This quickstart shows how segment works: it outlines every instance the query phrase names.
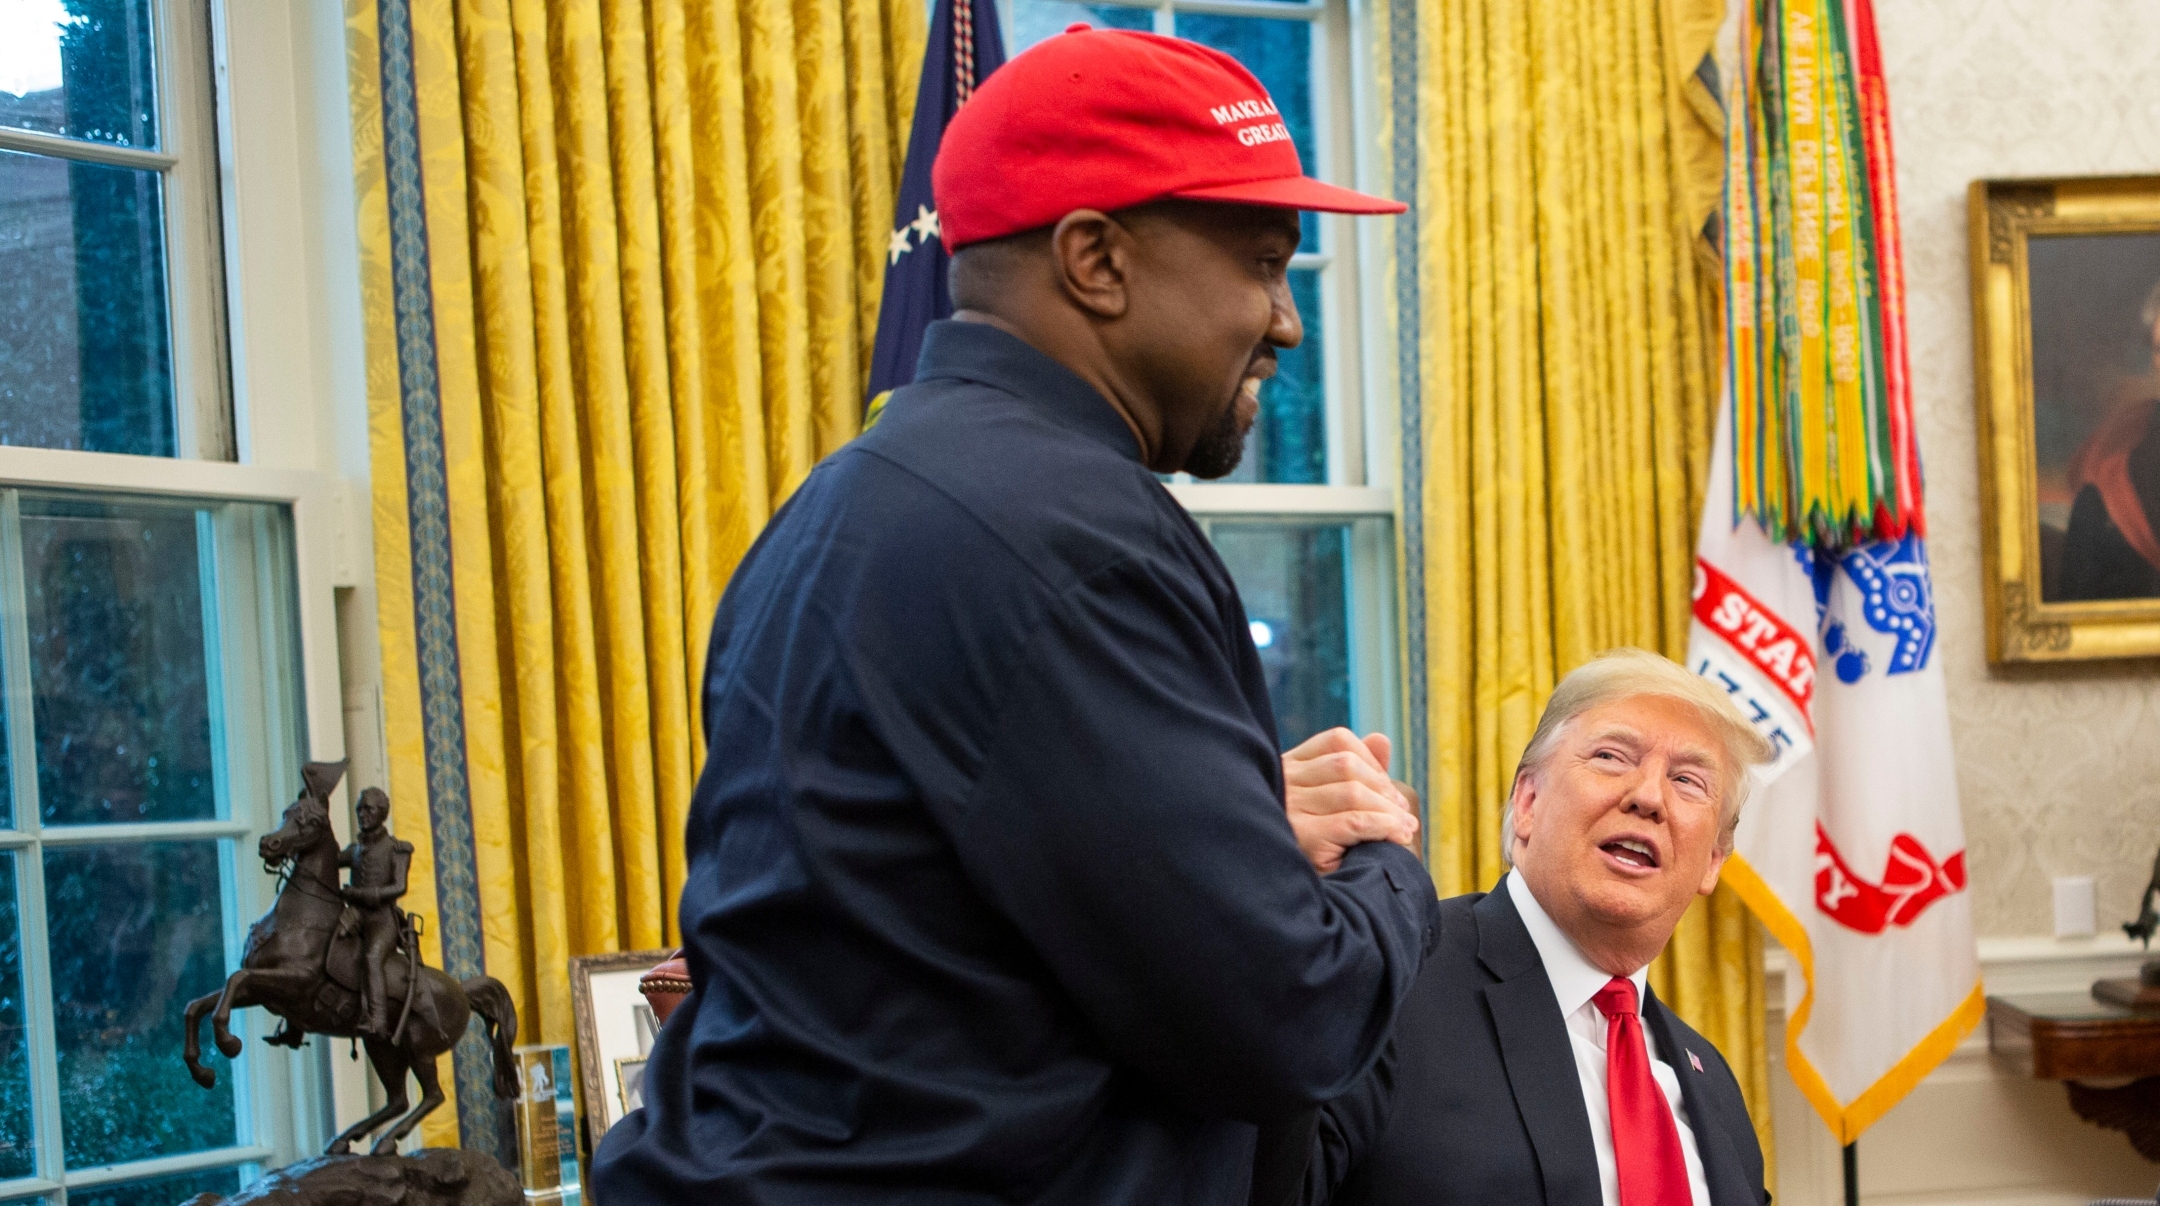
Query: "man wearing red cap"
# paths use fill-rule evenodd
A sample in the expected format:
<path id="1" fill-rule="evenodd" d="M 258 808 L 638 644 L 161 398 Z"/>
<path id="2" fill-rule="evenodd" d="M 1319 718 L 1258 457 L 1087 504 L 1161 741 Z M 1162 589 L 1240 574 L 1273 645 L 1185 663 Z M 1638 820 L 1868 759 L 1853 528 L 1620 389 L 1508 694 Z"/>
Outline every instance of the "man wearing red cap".
<path id="1" fill-rule="evenodd" d="M 1306 179 L 1266 90 L 1231 58 L 1189 42 L 1132 33 L 1074 31 L 1022 54 L 987 79 L 947 129 L 933 178 L 958 313 L 928 331 L 915 383 L 894 391 L 881 424 L 815 470 L 738 569 L 715 621 L 703 698 L 710 754 L 692 809 L 681 921 L 693 990 L 662 1030 L 644 1082 L 645 1105 L 609 1134 L 595 1156 L 595 1194 L 605 1203 L 1244 1203 L 1253 1176 L 1256 1130 L 1354 1086 L 1378 1057 L 1423 956 L 1436 894 L 1408 846 L 1417 826 L 1385 774 L 1386 740 L 1329 732 L 1283 757 L 1246 617 L 1222 560 L 1154 475 L 1220 476 L 1234 467 L 1277 352 L 1303 336 L 1285 279 L 1302 209 L 1395 213 L 1401 206 Z"/>

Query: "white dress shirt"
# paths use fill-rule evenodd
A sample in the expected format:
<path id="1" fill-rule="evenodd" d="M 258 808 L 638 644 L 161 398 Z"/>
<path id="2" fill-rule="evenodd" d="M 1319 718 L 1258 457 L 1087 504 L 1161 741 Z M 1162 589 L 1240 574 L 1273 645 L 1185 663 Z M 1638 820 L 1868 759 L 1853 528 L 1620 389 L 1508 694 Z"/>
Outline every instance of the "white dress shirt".
<path id="1" fill-rule="evenodd" d="M 1509 894 L 1537 949 L 1568 1031 L 1592 1132 L 1604 1206 L 1619 1206 L 1617 1174 L 1607 1092 L 1607 1020 L 1592 999 L 1613 977 L 1590 963 L 1543 909 L 1517 872 L 1505 876 Z M 1694 1206 L 1712 1206 L 1697 1144 L 1685 1110 L 1678 1074 L 1661 1049 L 1646 1019 L 1641 1029 L 1650 1048 L 1652 1073 L 1673 1115 L 1678 1131 Z M 1638 968 L 1628 978 L 1635 984 L 1638 1002 L 1647 1005 L 1646 969 Z"/>

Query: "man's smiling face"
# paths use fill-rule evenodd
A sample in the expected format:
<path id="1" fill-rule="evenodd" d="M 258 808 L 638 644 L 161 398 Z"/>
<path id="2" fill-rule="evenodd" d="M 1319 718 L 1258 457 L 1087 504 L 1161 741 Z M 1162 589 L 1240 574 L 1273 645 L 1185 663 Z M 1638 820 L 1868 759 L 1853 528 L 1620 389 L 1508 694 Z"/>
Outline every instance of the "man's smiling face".
<path id="1" fill-rule="evenodd" d="M 1301 237 L 1297 212 L 1254 206 L 1172 201 L 1152 204 L 1122 215 L 1136 237 L 1132 266 L 1131 311 L 1125 324 L 1131 334 L 1118 342 L 1124 379 L 1146 392 L 1163 418 L 1162 448 L 1153 468 L 1165 472 L 1181 469 L 1203 479 L 1222 477 L 1236 467 L 1258 411 L 1261 384 L 1276 372 L 1276 352 L 1299 345 L 1303 326 L 1288 285 L 1288 265 Z"/>
<path id="2" fill-rule="evenodd" d="M 1655 933 L 1655 945 L 1661 946 L 1694 896 L 1712 892 L 1725 856 L 1719 838 L 1726 776 L 1716 735 L 1692 704 L 1658 695 L 1635 695 L 1589 709 L 1569 723 L 1542 764 L 1521 775 L 1514 792 L 1515 866 L 1555 923 L 1586 947 L 1591 932 Z"/>

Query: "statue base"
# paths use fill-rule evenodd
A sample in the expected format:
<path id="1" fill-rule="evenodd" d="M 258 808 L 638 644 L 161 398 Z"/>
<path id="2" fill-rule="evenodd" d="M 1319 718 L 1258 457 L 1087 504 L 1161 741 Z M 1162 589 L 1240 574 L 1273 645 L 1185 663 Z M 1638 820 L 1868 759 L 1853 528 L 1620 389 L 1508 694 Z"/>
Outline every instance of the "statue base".
<path id="1" fill-rule="evenodd" d="M 2160 1010 L 2160 958 L 2145 961 L 2137 978 L 2101 979 L 2093 984 L 2091 991 L 2096 1000 L 2137 1010 Z"/>
<path id="2" fill-rule="evenodd" d="M 203 1193 L 185 1206 L 521 1206 L 524 1197 L 515 1176 L 483 1153 L 431 1147 L 409 1156 L 331 1155 L 298 1162 L 272 1172 L 229 1198 Z"/>

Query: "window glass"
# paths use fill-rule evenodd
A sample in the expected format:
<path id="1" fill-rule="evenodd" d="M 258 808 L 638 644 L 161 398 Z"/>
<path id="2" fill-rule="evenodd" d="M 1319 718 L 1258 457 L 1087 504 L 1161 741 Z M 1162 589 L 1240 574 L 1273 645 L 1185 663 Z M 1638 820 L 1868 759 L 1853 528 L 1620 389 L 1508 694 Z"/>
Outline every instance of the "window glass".
<path id="1" fill-rule="evenodd" d="M 167 314 L 161 180 L 157 172 L 0 151 L 0 279 L 9 283 L 0 296 L 0 444 L 167 456 L 175 454 L 174 399 Z"/>
<path id="2" fill-rule="evenodd" d="M 1012 10 L 1013 28 L 1009 41 L 1010 52 L 1014 54 L 1047 38 L 1063 32 L 1073 23 L 1085 23 L 1096 28 L 1147 31 L 1153 29 L 1153 13 L 1150 9 L 1108 4 L 1071 3 L 1066 0 L 1013 0 Z"/>
<path id="3" fill-rule="evenodd" d="M 22 538 L 41 813 L 47 824 L 73 824 L 210 819 L 216 815 L 210 720 L 211 705 L 198 513 L 191 508 L 131 506 L 26 496 L 23 503 Z"/>
<path id="4" fill-rule="evenodd" d="M 1208 532 L 1236 582 L 1265 674 L 1283 748 L 1288 749 L 1327 728 L 1352 724 L 1351 638 L 1348 581 L 1349 523 L 1230 519 L 1217 517 L 1208 522 Z"/>
<path id="5" fill-rule="evenodd" d="M 156 145 L 154 50 L 149 0 L 8 0 L 0 5 L 0 124 L 83 140 L 144 148 Z"/>
<path id="6" fill-rule="evenodd" d="M 1222 481 L 1300 484 L 1325 484 L 1328 479 L 1324 346 L 1318 270 L 1292 269 L 1288 275 L 1292 295 L 1305 330 L 1299 347 L 1278 351 L 1277 373 L 1261 387 L 1260 409 L 1238 467 Z"/>
<path id="7" fill-rule="evenodd" d="M 0 1180 L 29 1176 L 34 1172 L 34 1150 L 31 1115 L 30 1062 L 24 1003 L 15 854 L 0 854 Z"/>
<path id="8" fill-rule="evenodd" d="M 206 1192 L 224 1197 L 236 1194 L 241 1186 L 240 1169 L 228 1168 L 105 1185 L 87 1189 L 69 1190 L 67 1198 L 69 1206 L 179 1206 Z"/>
<path id="9" fill-rule="evenodd" d="M 194 1084 L 179 1057 L 184 1035 L 182 1015 L 188 1000 L 219 990 L 227 974 L 218 841 L 163 841 L 127 844 L 48 847 L 44 856 L 47 923 L 66 1164 L 80 1168 L 227 1146 L 236 1142 L 233 1068 L 206 1040 L 203 1062 L 217 1072 L 217 1086 L 207 1091 Z"/>
<path id="10" fill-rule="evenodd" d="M 1297 150 L 1301 164 L 1308 175 L 1320 175 L 1314 132 L 1312 85 L 1312 24 L 1304 20 L 1225 16 L 1177 12 L 1174 27 L 1176 35 L 1228 53 L 1254 74 L 1273 100 Z M 1304 214 L 1301 252 L 1320 252 L 1319 224 L 1314 214 Z"/>

